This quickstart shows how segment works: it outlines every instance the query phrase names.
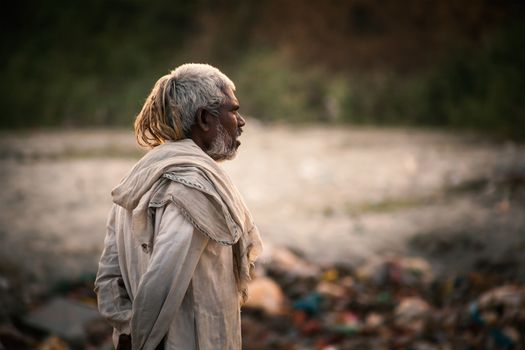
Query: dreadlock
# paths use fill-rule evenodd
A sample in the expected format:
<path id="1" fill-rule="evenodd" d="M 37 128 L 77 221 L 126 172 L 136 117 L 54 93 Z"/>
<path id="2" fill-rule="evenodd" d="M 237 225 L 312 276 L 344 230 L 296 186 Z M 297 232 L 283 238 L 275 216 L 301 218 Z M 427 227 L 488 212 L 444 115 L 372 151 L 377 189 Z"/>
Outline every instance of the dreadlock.
<path id="1" fill-rule="evenodd" d="M 191 129 L 195 122 L 195 114 L 199 108 L 205 108 L 213 115 L 218 116 L 221 103 L 224 99 L 227 91 L 235 91 L 235 86 L 229 78 L 216 68 L 206 64 L 196 64 L 192 63 L 179 66 L 169 74 L 162 77 L 157 81 L 140 112 L 137 116 L 134 124 L 135 132 L 138 144 L 147 148 L 153 148 L 167 141 L 176 141 L 191 136 Z"/>

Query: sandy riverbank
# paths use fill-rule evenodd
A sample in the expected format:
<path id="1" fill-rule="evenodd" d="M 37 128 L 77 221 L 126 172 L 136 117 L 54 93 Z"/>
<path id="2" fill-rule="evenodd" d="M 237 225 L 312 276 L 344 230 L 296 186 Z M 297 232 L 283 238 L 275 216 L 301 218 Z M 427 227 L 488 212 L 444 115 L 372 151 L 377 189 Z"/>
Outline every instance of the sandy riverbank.
<path id="1" fill-rule="evenodd" d="M 523 257 L 519 253 L 525 246 L 525 205 L 522 178 L 525 172 L 525 146 L 508 143 L 487 142 L 475 137 L 428 131 L 403 129 L 317 128 L 269 127 L 252 124 L 241 137 L 242 145 L 237 159 L 223 164 L 243 194 L 252 210 L 266 242 L 298 249 L 317 262 L 343 262 L 355 265 L 370 257 L 386 255 L 422 255 L 429 259 L 438 271 L 451 272 L 476 266 L 490 269 L 501 265 L 512 274 L 525 278 Z M 4 190 L 0 192 L 0 225 L 1 257 L 36 278 L 67 277 L 94 271 L 103 244 L 105 218 L 111 203 L 109 192 L 142 153 L 135 147 L 133 135 L 124 130 L 50 131 L 3 134 L 0 144 L 0 177 Z"/>

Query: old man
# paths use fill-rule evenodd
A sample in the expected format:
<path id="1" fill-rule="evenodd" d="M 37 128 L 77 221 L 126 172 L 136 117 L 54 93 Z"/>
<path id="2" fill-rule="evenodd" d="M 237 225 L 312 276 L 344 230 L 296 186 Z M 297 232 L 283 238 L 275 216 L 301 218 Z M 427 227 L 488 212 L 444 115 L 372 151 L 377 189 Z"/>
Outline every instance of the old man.
<path id="1" fill-rule="evenodd" d="M 184 64 L 158 80 L 135 121 L 135 132 L 139 144 L 151 149 L 111 193 L 114 203 L 109 216 L 105 241 L 95 285 L 100 312 L 114 328 L 114 341 L 117 348 L 144 349 L 241 349 L 240 304 L 246 297 L 251 268 L 262 247 L 258 231 L 241 196 L 218 162 L 234 158 L 240 143 L 238 139 L 246 122 L 240 114 L 233 82 L 216 68 L 205 64 Z"/>

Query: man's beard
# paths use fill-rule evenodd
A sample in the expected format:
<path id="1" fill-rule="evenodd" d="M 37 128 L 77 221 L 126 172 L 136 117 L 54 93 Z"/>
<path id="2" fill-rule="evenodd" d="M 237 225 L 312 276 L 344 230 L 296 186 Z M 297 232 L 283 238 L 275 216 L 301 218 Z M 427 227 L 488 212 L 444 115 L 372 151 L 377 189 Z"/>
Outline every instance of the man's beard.
<path id="1" fill-rule="evenodd" d="M 206 151 L 209 156 L 216 161 L 229 160 L 233 159 L 236 155 L 238 144 L 235 139 L 231 137 L 223 126 L 219 123 L 217 127 L 217 135 L 216 137 Z M 238 131 L 238 136 L 240 133 Z"/>

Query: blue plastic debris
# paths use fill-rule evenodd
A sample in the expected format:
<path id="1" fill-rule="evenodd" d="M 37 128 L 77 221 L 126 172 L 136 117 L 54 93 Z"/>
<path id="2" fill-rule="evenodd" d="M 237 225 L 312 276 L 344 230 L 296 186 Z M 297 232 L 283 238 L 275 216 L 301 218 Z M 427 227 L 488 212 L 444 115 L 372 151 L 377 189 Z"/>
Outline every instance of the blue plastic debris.
<path id="1" fill-rule="evenodd" d="M 293 303 L 293 309 L 303 311 L 311 316 L 319 314 L 322 298 L 322 296 L 318 293 L 312 293 L 298 300 Z"/>

